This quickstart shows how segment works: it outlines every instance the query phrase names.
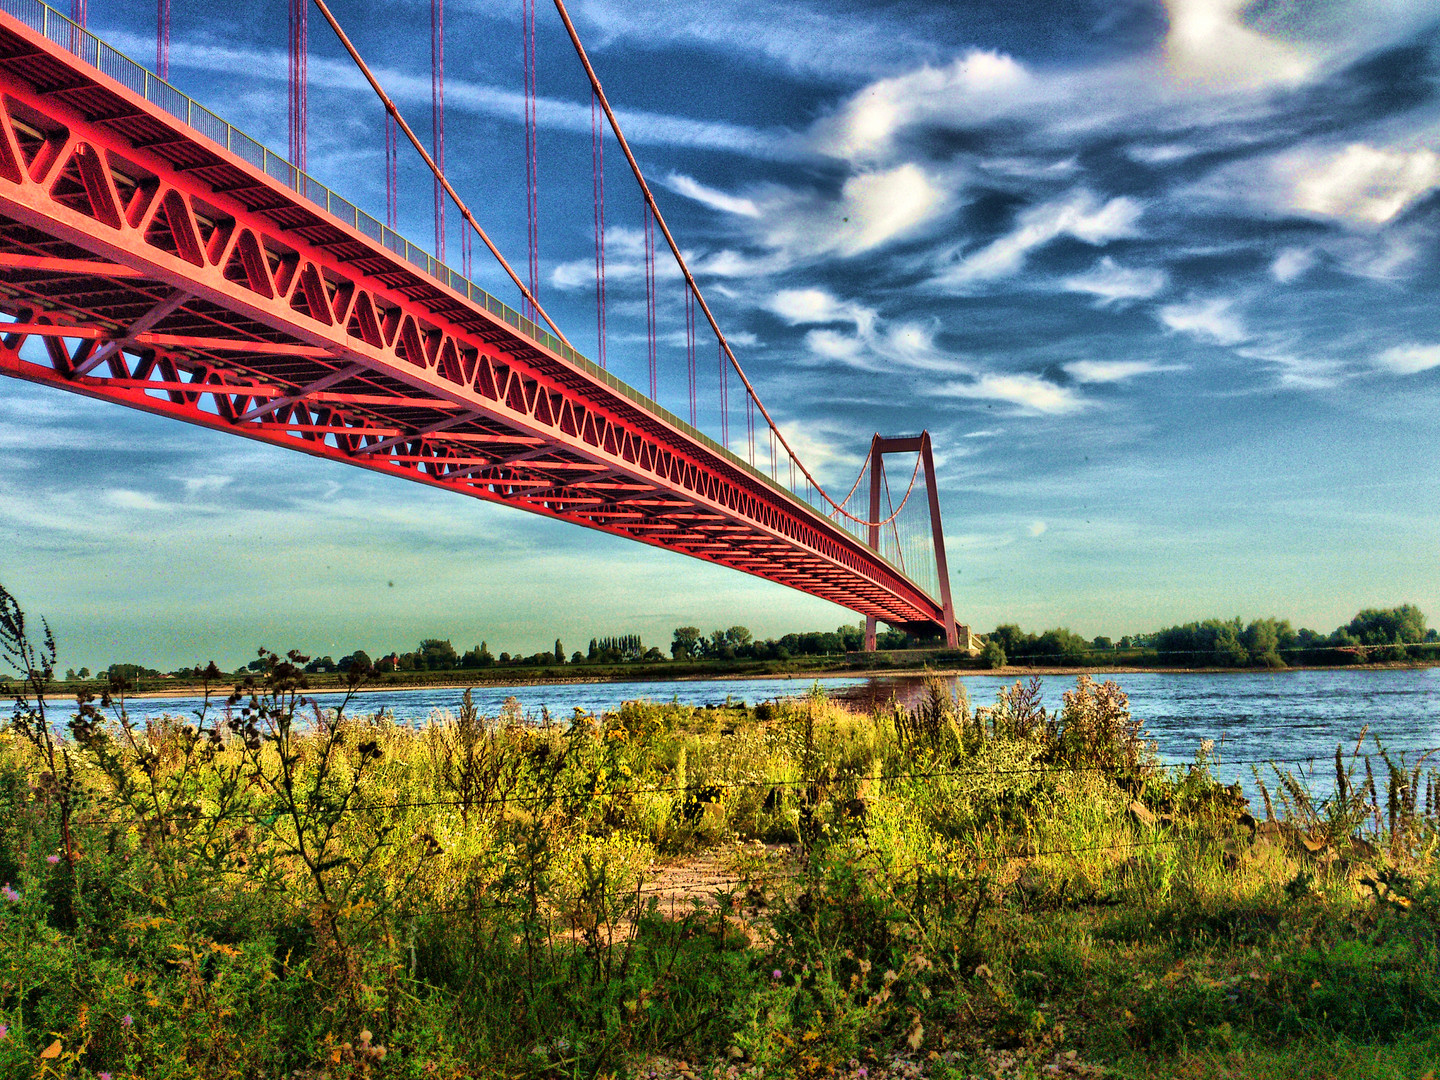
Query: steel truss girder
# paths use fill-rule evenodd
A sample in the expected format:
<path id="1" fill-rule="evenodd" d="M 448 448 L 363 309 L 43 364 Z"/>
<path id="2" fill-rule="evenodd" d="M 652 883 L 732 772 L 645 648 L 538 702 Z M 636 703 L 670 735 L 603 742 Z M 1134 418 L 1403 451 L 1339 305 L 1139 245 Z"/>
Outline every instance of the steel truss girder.
<path id="1" fill-rule="evenodd" d="M 784 583 L 892 624 L 942 624 L 941 606 L 885 560 L 804 503 L 675 428 L 668 421 L 408 264 L 368 237 L 310 208 L 303 198 L 0 12 L 0 308 L 25 327 L 0 336 L 0 373 L 521 508 Z M 50 366 L 20 356 L 30 336 L 44 338 Z M 728 534 L 700 533 L 657 517 L 726 525 Z M 601 476 L 616 482 L 614 492 L 589 482 Z M 69 336 L 43 325 L 59 322 L 77 331 Z M 777 550 L 785 555 L 756 560 L 756 550 Z M 11 64 L 19 43 L 27 53 L 24 64 Z"/>

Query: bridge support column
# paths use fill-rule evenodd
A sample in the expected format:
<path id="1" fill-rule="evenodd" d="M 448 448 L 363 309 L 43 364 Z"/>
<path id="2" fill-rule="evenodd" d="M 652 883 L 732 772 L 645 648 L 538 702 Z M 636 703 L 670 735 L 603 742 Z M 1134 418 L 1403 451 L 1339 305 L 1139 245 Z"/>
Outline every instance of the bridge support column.
<path id="1" fill-rule="evenodd" d="M 878 552 L 880 548 L 880 504 L 882 477 L 882 456 L 888 452 L 917 452 L 920 456 L 926 484 L 937 575 L 939 583 L 947 649 L 965 648 L 968 652 L 972 647 L 967 627 L 963 646 L 960 631 L 956 623 L 940 512 L 931 441 L 928 431 L 923 431 L 919 437 L 886 439 L 877 433 L 873 438 L 870 456 L 870 485 L 868 546 Z M 866 652 L 875 652 L 877 645 L 877 619 L 867 615 L 864 646 Z"/>
<path id="2" fill-rule="evenodd" d="M 881 463 L 884 441 L 878 433 L 873 438 L 869 459 L 870 463 L 869 521 L 867 543 L 870 548 L 878 552 L 880 548 L 880 501 L 882 474 Z M 877 619 L 874 615 L 866 617 L 864 648 L 865 652 L 875 652 L 877 647 Z"/>

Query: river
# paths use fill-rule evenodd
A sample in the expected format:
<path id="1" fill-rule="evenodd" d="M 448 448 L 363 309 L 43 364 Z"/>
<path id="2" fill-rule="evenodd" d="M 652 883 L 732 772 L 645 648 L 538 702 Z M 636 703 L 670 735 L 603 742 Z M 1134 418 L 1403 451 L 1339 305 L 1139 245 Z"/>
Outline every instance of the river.
<path id="1" fill-rule="evenodd" d="M 1414 670 L 1295 670 L 1275 672 L 1211 673 L 1142 672 L 1108 676 L 1120 684 L 1164 762 L 1181 763 L 1193 760 L 1202 740 L 1214 740 L 1221 778 L 1243 780 L 1249 789 L 1249 762 L 1260 758 L 1292 761 L 1312 758 L 1316 793 L 1328 790 L 1337 742 L 1351 749 L 1363 727 L 1370 725 L 1365 750 L 1374 752 L 1377 737 L 1391 753 L 1403 752 L 1412 763 L 1426 750 L 1440 746 L 1440 667 Z M 539 720 L 543 708 L 556 721 L 568 721 L 576 708 L 591 712 L 611 710 L 628 700 L 643 699 L 697 705 L 762 701 L 804 695 L 816 679 L 723 679 L 476 687 L 472 694 L 481 713 L 496 716 L 507 698 L 514 697 L 527 716 Z M 402 724 L 424 724 L 436 711 L 456 708 L 460 690 L 418 688 L 358 693 L 349 706 L 352 715 L 385 711 Z M 912 702 L 922 690 L 920 676 L 819 678 L 825 692 L 859 705 L 890 699 Z M 198 698 L 148 698 L 127 703 L 134 720 L 190 714 L 202 704 Z M 978 674 L 959 677 L 974 704 L 987 704 L 1013 679 Z M 1058 710 L 1063 692 L 1075 685 L 1074 676 L 1046 675 L 1041 680 L 1045 706 Z M 314 694 L 321 707 L 335 707 L 339 694 Z"/>

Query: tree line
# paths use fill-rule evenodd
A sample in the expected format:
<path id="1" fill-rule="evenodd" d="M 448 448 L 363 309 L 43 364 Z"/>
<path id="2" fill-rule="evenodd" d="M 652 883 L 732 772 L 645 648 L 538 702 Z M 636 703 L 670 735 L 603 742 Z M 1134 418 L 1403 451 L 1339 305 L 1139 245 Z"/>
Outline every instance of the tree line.
<path id="1" fill-rule="evenodd" d="M 1015 662 L 1078 665 L 1121 661 L 1151 661 L 1178 666 L 1283 667 L 1292 664 L 1336 664 L 1440 658 L 1440 632 L 1427 626 L 1426 616 L 1413 603 L 1385 609 L 1368 608 L 1328 634 L 1305 628 L 1295 629 L 1287 619 L 1205 619 L 1132 636 L 1086 638 L 1062 626 L 1033 635 L 1008 622 L 985 634 L 981 664 L 992 668 Z M 863 627 L 853 623 L 828 631 L 801 632 L 759 640 L 743 624 L 705 632 L 694 626 L 675 627 L 667 654 L 635 633 L 591 637 L 587 650 L 568 653 L 558 638 L 551 649 L 529 654 L 493 653 L 485 640 L 462 652 L 449 639 L 425 638 L 414 649 L 371 655 L 360 649 L 335 659 L 328 655 L 307 660 L 306 673 L 344 673 L 356 669 L 381 672 L 461 671 L 505 667 L 541 667 L 742 660 L 775 661 L 856 653 L 863 648 Z M 94 678 L 123 678 L 126 682 L 173 677 L 200 677 L 201 669 L 181 668 L 168 674 L 139 664 L 117 663 L 95 673 Z M 887 629 L 877 633 L 877 649 L 882 652 L 942 647 L 944 642 Z M 89 668 L 66 671 L 68 680 L 92 678 Z M 264 669 L 263 658 L 241 667 L 236 674 Z"/>
<path id="2" fill-rule="evenodd" d="M 1083 663 L 1113 659 L 1116 652 L 1133 654 L 1128 659 L 1154 658 L 1158 662 L 1186 666 L 1255 667 L 1281 668 L 1291 664 L 1341 664 L 1359 662 L 1388 662 L 1440 657 L 1440 631 L 1427 627 L 1426 615 L 1412 603 L 1393 608 L 1366 608 L 1345 624 L 1326 634 L 1307 628 L 1295 629 L 1289 620 L 1270 617 L 1252 620 L 1214 618 L 1182 624 L 1143 634 L 1120 637 L 1118 641 L 1102 636 L 1088 640 L 1063 627 L 1037 634 L 1026 633 L 1014 624 L 1001 624 L 987 636 L 982 657 L 987 666 L 997 667 L 1009 662 Z"/>

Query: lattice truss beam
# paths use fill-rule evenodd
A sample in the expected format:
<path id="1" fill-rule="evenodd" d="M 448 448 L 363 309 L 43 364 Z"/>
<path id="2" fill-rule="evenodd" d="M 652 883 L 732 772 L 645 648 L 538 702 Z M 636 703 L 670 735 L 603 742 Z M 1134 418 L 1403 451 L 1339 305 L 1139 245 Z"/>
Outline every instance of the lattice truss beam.
<path id="1" fill-rule="evenodd" d="M 311 206 L 296 193 L 0 13 L 0 309 L 15 322 L 0 325 L 1 373 L 527 510 L 691 556 L 775 581 L 900 626 L 932 629 L 944 624 L 937 601 L 833 522 L 702 444 L 359 232 Z M 43 358 L 25 343 L 43 341 Z"/>

